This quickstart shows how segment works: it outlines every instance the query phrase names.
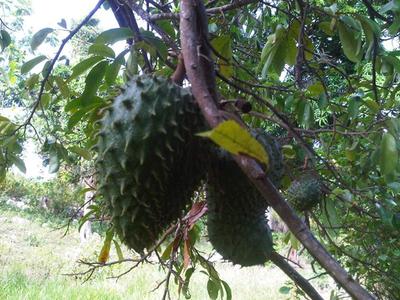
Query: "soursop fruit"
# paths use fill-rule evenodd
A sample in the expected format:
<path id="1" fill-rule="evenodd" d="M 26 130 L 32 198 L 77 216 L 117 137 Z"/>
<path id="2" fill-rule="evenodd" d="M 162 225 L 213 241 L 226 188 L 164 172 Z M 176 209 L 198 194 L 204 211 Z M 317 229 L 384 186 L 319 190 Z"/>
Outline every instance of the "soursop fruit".
<path id="1" fill-rule="evenodd" d="M 271 232 L 268 226 L 266 215 L 267 203 L 263 197 L 242 172 L 230 155 L 223 150 L 218 149 L 208 174 L 207 202 L 208 206 L 208 213 L 207 226 L 209 239 L 216 251 L 220 253 L 224 259 L 243 266 L 249 266 L 263 264 L 268 260 L 268 256 L 273 250 L 273 245 Z M 261 130 L 254 130 L 253 135 L 265 148 L 269 156 L 270 164 L 268 175 L 275 185 L 279 187 L 282 174 L 282 155 L 279 146 L 273 138 Z"/>
<path id="2" fill-rule="evenodd" d="M 292 182 L 287 191 L 287 200 L 296 210 L 301 211 L 311 210 L 314 207 L 321 201 L 323 193 L 322 192 L 322 184 L 320 180 L 315 176 L 310 174 L 306 174 L 299 178 L 299 179 Z"/>
<path id="3" fill-rule="evenodd" d="M 98 190 L 104 199 L 114 227 L 123 242 L 129 247 L 140 253 L 154 245 L 161 234 L 174 220 L 181 216 L 184 209 L 190 201 L 193 192 L 203 176 L 200 158 L 201 150 L 193 133 L 203 130 L 203 123 L 198 110 L 190 93 L 165 78 L 148 75 L 134 77 L 127 85 L 124 92 L 115 99 L 113 103 L 106 111 L 101 123 L 97 146 L 98 157 L 96 161 Z"/>

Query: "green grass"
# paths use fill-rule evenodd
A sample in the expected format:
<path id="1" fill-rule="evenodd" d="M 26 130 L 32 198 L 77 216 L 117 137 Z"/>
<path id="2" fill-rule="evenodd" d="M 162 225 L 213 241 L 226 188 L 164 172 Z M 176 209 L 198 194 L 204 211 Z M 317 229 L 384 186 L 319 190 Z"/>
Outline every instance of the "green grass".
<path id="1" fill-rule="evenodd" d="M 104 268 L 94 273 L 93 277 L 87 282 L 73 276 L 65 276 L 64 273 L 74 273 L 87 270 L 76 262 L 80 259 L 95 261 L 102 245 L 102 239 L 96 233 L 89 242 L 80 243 L 76 225 L 72 227 L 69 233 L 62 237 L 66 229 L 57 229 L 63 222 L 55 217 L 46 218 L 42 215 L 16 211 L 0 203 L 0 271 L 0 299 L 122 299 L 161 299 L 165 285 L 153 292 L 152 291 L 165 277 L 165 272 L 154 265 L 147 264 L 140 266 L 118 280 L 108 278 L 119 274 L 128 269 L 131 265 L 119 265 L 112 268 Z M 279 288 L 289 280 L 279 269 L 272 267 L 261 267 L 241 268 L 222 262 L 216 264 L 216 268 L 223 280 L 227 281 L 232 290 L 233 299 L 250 300 L 265 299 L 287 299 L 288 295 L 279 294 Z M 192 278 L 189 288 L 193 299 L 209 299 L 207 291 L 207 277 L 197 270 Z M 172 299 L 178 299 L 177 287 L 172 280 L 170 288 Z M 125 257 L 132 257 L 133 253 L 123 248 Z M 112 251 L 112 259 L 116 260 L 116 254 Z"/>

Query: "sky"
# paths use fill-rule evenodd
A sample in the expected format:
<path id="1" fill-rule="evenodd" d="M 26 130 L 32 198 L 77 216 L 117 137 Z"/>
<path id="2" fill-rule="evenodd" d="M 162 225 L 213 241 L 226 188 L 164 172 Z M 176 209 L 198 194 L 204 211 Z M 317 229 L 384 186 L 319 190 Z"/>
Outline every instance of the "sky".
<path id="1" fill-rule="evenodd" d="M 34 32 L 45 27 L 56 27 L 58 22 L 63 18 L 70 24 L 71 20 L 80 21 L 93 9 L 98 1 L 94 0 L 31 0 L 32 4 L 32 15 L 26 19 L 26 26 L 32 28 Z M 118 26 L 110 10 L 99 9 L 96 13 L 94 17 L 101 20 L 100 25 L 104 29 L 116 27 Z"/>

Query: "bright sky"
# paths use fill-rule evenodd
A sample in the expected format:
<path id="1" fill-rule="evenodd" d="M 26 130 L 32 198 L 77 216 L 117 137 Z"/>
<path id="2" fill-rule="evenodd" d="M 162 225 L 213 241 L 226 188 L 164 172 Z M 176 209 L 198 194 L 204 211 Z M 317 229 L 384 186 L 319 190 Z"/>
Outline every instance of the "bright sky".
<path id="1" fill-rule="evenodd" d="M 72 20 L 79 22 L 88 15 L 88 14 L 95 6 L 98 0 L 32 0 L 32 14 L 25 19 L 25 28 L 34 32 L 46 27 L 59 28 L 57 24 L 63 18 L 67 21 L 67 26 L 71 26 Z M 27 171 L 25 176 L 31 178 L 36 178 L 40 177 L 44 179 L 48 179 L 54 176 L 48 173 L 46 168 L 42 166 L 42 160 L 36 153 L 34 143 L 29 141 L 25 144 L 23 156 Z M 99 28 L 104 29 L 119 27 L 111 11 L 109 10 L 99 9 L 93 17 L 100 20 Z M 2 115 L 10 117 L 11 119 L 22 118 L 21 112 L 14 109 L 5 109 L 1 111 Z M 56 50 L 45 45 L 42 45 L 39 50 L 51 56 Z M 13 172 L 20 173 L 16 168 L 13 168 Z M 69 49 L 65 49 L 67 53 Z"/>
<path id="2" fill-rule="evenodd" d="M 34 32 L 45 27 L 57 27 L 57 23 L 63 18 L 67 21 L 67 24 L 71 24 L 71 20 L 80 21 L 93 9 L 98 1 L 96 0 L 32 0 L 32 15 L 26 19 L 26 26 L 33 28 Z M 118 25 L 110 10 L 99 9 L 94 16 L 100 20 L 100 26 L 105 29 L 110 28 L 117 27 Z"/>

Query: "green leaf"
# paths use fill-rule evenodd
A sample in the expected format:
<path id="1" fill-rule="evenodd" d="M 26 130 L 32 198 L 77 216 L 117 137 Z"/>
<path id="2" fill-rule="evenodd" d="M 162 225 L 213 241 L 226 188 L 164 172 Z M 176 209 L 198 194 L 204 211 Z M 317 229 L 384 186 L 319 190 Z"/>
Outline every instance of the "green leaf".
<path id="1" fill-rule="evenodd" d="M 127 74 L 129 78 L 130 77 L 138 74 L 139 70 L 138 69 L 138 62 L 136 49 L 133 47 L 132 46 L 126 65 L 126 76 Z"/>
<path id="2" fill-rule="evenodd" d="M 337 227 L 339 224 L 339 222 L 336 210 L 334 201 L 329 199 L 328 198 L 325 202 L 324 200 L 324 213 L 326 214 L 327 220 L 330 226 L 333 227 Z"/>
<path id="3" fill-rule="evenodd" d="M 121 64 L 119 61 L 115 60 L 114 61 L 114 62 L 107 66 L 107 68 L 105 74 L 105 82 L 106 82 L 108 86 L 112 86 L 114 84 L 122 65 Z"/>
<path id="4" fill-rule="evenodd" d="M 175 36 L 176 36 L 174 27 L 170 21 L 171 20 L 157 20 L 156 23 L 162 29 L 167 33 L 170 37 L 175 38 Z"/>
<path id="5" fill-rule="evenodd" d="M 91 160 L 92 157 L 89 151 L 80 147 L 76 146 L 71 146 L 73 147 L 68 148 L 68 150 L 77 154 L 87 160 Z"/>
<path id="6" fill-rule="evenodd" d="M 165 249 L 161 256 L 161 258 L 163 261 L 167 261 L 170 257 L 171 255 L 174 243 L 173 240 Z"/>
<path id="7" fill-rule="evenodd" d="M 34 87 L 39 81 L 39 74 L 32 74 L 25 82 L 25 86 L 28 90 L 32 90 Z"/>
<path id="8" fill-rule="evenodd" d="M 123 260 L 124 258 L 121 248 L 118 242 L 115 239 L 113 240 L 116 251 L 117 252 L 118 260 Z"/>
<path id="9" fill-rule="evenodd" d="M 104 59 L 102 56 L 92 56 L 82 61 L 76 65 L 72 68 L 73 73 L 71 75 L 68 79 L 68 81 L 70 81 L 82 74 L 89 69 L 94 65 Z"/>
<path id="10" fill-rule="evenodd" d="M 62 96 L 67 99 L 68 97 L 69 99 L 70 91 L 68 85 L 66 83 L 61 77 L 57 76 L 55 77 L 54 78 L 56 83 L 59 89 Z"/>
<path id="11" fill-rule="evenodd" d="M 392 226 L 392 219 L 393 215 L 388 211 L 379 203 L 375 203 L 377 209 L 380 217 L 382 219 L 383 223 L 387 225 Z"/>
<path id="12" fill-rule="evenodd" d="M 20 158 L 16 156 L 13 157 L 13 162 L 15 165 L 22 173 L 26 173 L 26 167 L 24 161 Z"/>
<path id="13" fill-rule="evenodd" d="M 301 245 L 301 244 L 294 234 L 290 232 L 290 243 L 292 248 L 296 250 L 299 250 Z"/>
<path id="14" fill-rule="evenodd" d="M 86 105 L 90 104 L 92 99 L 96 94 L 105 75 L 106 69 L 108 65 L 108 61 L 101 61 L 91 69 L 87 76 L 85 80 L 85 88 L 83 93 L 81 97 L 82 97 L 82 102 L 85 106 Z"/>
<path id="15" fill-rule="evenodd" d="M 292 66 L 295 65 L 296 61 L 297 53 L 298 51 L 295 39 L 289 39 L 286 45 L 287 48 L 286 51 L 285 63 Z"/>
<path id="16" fill-rule="evenodd" d="M 98 262 L 105 264 L 109 258 L 110 250 L 111 246 L 111 242 L 113 238 L 114 234 L 114 230 L 113 229 L 109 229 L 106 234 L 106 238 L 105 239 L 101 250 L 98 258 Z"/>
<path id="17" fill-rule="evenodd" d="M 119 41 L 126 40 L 132 38 L 133 38 L 133 33 L 131 29 L 124 27 L 120 28 L 117 28 L 109 29 L 103 32 L 96 38 L 95 43 L 98 44 L 113 44 Z"/>
<path id="18" fill-rule="evenodd" d="M 49 93 L 43 93 L 40 100 L 40 103 L 43 108 L 47 108 L 51 100 L 51 94 Z"/>
<path id="19" fill-rule="evenodd" d="M 71 116 L 68 121 L 68 122 L 67 126 L 69 130 L 73 129 L 74 126 L 82 119 L 84 115 L 86 115 L 88 111 L 86 109 L 82 109 L 77 111 L 73 114 Z"/>
<path id="20" fill-rule="evenodd" d="M 96 211 L 95 210 L 92 210 L 88 211 L 81 219 L 80 217 L 78 224 L 79 222 L 78 231 L 80 231 L 83 225 L 89 220 L 92 215 L 96 213 Z"/>
<path id="21" fill-rule="evenodd" d="M 286 295 L 290 293 L 291 289 L 292 288 L 287 286 L 284 286 L 280 287 L 279 291 L 281 294 L 285 294 Z"/>
<path id="22" fill-rule="evenodd" d="M 257 140 L 253 138 L 247 130 L 243 128 L 236 122 L 232 120 L 227 121 L 223 122 L 213 129 L 209 131 L 197 134 L 199 136 L 205 137 L 209 138 L 221 147 L 231 153 L 236 155 L 240 154 L 249 156 L 254 158 L 268 166 L 268 156 L 264 148 Z"/>
<path id="23" fill-rule="evenodd" d="M 382 138 L 380 150 L 380 168 L 381 172 L 385 175 L 389 175 L 393 173 L 397 167 L 398 157 L 398 152 L 396 146 L 396 141 L 394 137 L 389 133 L 385 132 L 387 133 L 384 133 Z"/>
<path id="24" fill-rule="evenodd" d="M 370 112 L 377 113 L 381 110 L 380 109 L 379 104 L 375 101 L 371 99 L 368 99 L 364 101 L 364 104 L 372 111 Z"/>
<path id="25" fill-rule="evenodd" d="M 218 298 L 219 287 L 220 286 L 211 279 L 209 279 L 207 283 L 207 288 L 208 294 L 210 298 L 210 299 L 214 300 Z"/>
<path id="26" fill-rule="evenodd" d="M 163 60 L 166 60 L 168 55 L 168 49 L 164 42 L 158 37 L 154 35 L 154 33 L 150 31 L 141 30 L 141 34 L 143 39 L 145 42 L 153 47 Z"/>
<path id="27" fill-rule="evenodd" d="M 115 54 L 114 50 L 110 47 L 106 45 L 102 44 L 93 44 L 89 47 L 88 52 L 88 54 L 98 55 L 99 56 L 111 58 L 115 58 Z"/>
<path id="28" fill-rule="evenodd" d="M 47 57 L 43 55 L 38 56 L 28 61 L 22 65 L 21 69 L 21 73 L 24 74 L 28 73 L 30 71 L 37 65 L 43 61 L 47 59 Z"/>
<path id="29" fill-rule="evenodd" d="M 346 20 L 338 22 L 339 37 L 341 42 L 344 53 L 348 59 L 354 62 L 359 62 L 361 58 L 362 53 L 361 52 L 361 32 L 356 30 L 353 26 L 350 28 L 348 24 L 353 22 L 348 21 L 348 18 L 343 18 L 340 20 Z"/>
<path id="30" fill-rule="evenodd" d="M 49 167 L 49 173 L 53 173 L 57 172 L 60 166 L 60 162 L 59 157 L 57 151 L 54 150 L 50 152 Z"/>
<path id="31" fill-rule="evenodd" d="M 318 96 L 323 93 L 324 93 L 324 88 L 321 82 L 317 82 L 311 85 L 307 88 L 308 92 L 312 95 L 310 96 Z"/>
<path id="32" fill-rule="evenodd" d="M 222 58 L 217 57 L 217 64 L 218 62 L 220 72 L 224 77 L 229 78 L 233 75 L 232 56 L 232 54 L 231 39 L 229 35 L 224 35 L 217 37 L 212 40 L 211 43 L 213 47 L 216 51 Z"/>
<path id="33" fill-rule="evenodd" d="M 190 280 L 195 270 L 195 268 L 191 267 L 193 268 L 188 268 L 185 273 L 185 278 L 184 282 L 182 286 L 182 290 L 183 294 L 186 299 L 190 299 L 191 297 L 189 290 L 189 286 Z"/>
<path id="34" fill-rule="evenodd" d="M 11 41 L 11 37 L 8 32 L 4 30 L 0 30 L 0 46 L 2 51 L 10 45 L 12 40 Z"/>
<path id="35" fill-rule="evenodd" d="M 43 28 L 34 34 L 31 41 L 31 44 L 30 44 L 33 51 L 35 51 L 43 42 L 47 36 L 49 34 L 53 32 L 55 30 L 51 28 Z"/>
<path id="36" fill-rule="evenodd" d="M 226 300 L 231 300 L 232 298 L 232 292 L 230 287 L 227 282 L 226 282 L 222 280 L 221 281 L 221 282 L 225 290 L 226 294 Z"/>
<path id="37" fill-rule="evenodd" d="M 353 119 L 357 117 L 359 112 L 359 108 L 361 103 L 360 97 L 356 96 L 354 96 L 350 98 L 349 103 L 348 110 L 349 116 L 352 120 Z"/>

